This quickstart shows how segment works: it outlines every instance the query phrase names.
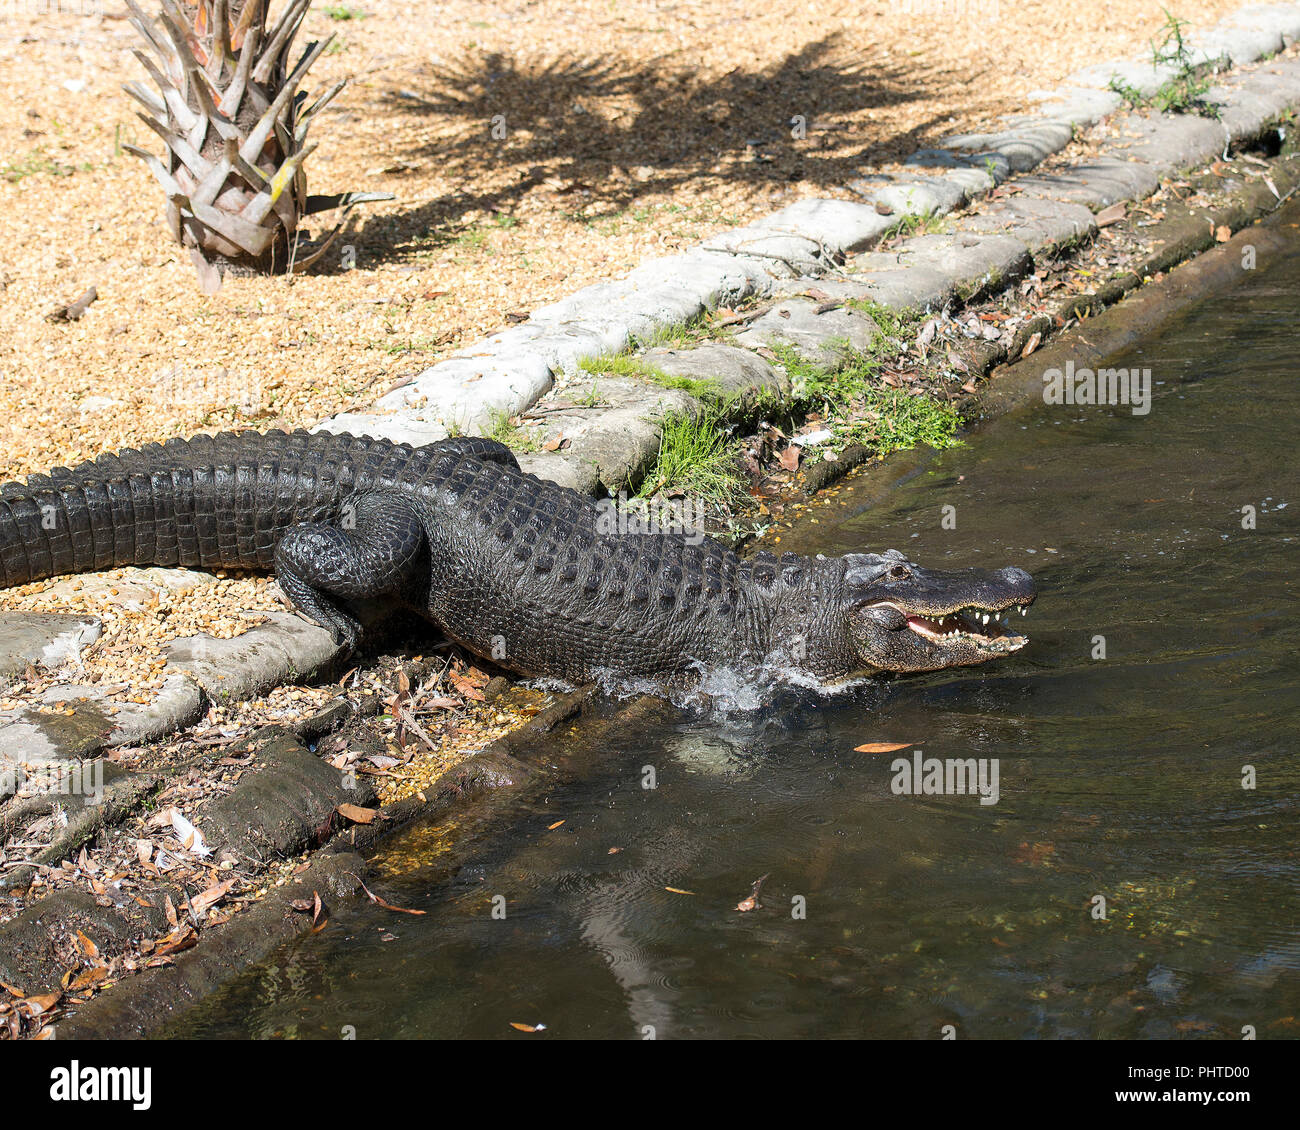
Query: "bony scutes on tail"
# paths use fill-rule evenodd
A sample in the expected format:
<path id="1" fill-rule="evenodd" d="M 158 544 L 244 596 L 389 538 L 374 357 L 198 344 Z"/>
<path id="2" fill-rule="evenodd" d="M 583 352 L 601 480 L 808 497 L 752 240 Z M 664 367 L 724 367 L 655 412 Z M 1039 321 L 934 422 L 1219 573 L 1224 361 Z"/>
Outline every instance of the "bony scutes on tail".
<path id="1" fill-rule="evenodd" d="M 774 666 L 827 683 L 872 671 L 912 672 L 979 663 L 1017 651 L 1028 641 L 1005 624 L 1008 613 L 1026 608 L 1036 597 L 1031 577 L 1018 568 L 942 572 L 924 569 L 895 551 L 830 558 L 761 553 L 745 561 L 712 539 L 675 534 L 606 534 L 597 502 L 522 472 L 509 448 L 492 440 L 461 436 L 417 448 L 376 438 L 299 432 L 226 433 L 150 445 L 0 487 L 0 586 L 14 586 L 58 575 L 134 564 L 272 570 L 288 599 L 347 648 L 356 649 L 364 632 L 354 602 L 375 599 L 415 610 L 471 651 L 520 673 L 584 682 L 597 673 L 670 682 L 704 666 Z"/>

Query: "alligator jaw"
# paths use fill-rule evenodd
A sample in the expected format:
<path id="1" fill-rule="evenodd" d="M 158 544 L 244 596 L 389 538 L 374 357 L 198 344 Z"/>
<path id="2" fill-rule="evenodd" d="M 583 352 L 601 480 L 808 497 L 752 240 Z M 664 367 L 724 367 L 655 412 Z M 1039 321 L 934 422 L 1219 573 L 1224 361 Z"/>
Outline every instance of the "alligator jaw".
<path id="1" fill-rule="evenodd" d="M 1026 614 L 1033 598 L 999 607 L 989 605 L 968 605 L 941 612 L 926 609 L 926 614 L 902 606 L 896 601 L 878 601 L 870 607 L 880 609 L 890 609 L 905 618 L 907 629 L 939 648 L 961 643 L 973 644 L 979 651 L 989 653 L 990 657 L 1017 651 L 1028 643 L 1028 637 L 1014 630 L 1011 623 L 1011 616 Z"/>

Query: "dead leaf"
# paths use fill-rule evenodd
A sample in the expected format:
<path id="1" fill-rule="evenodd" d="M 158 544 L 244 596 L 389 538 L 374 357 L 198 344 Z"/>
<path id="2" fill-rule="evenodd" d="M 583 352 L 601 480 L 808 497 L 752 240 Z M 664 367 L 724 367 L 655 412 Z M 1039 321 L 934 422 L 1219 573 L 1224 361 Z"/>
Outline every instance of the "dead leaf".
<path id="1" fill-rule="evenodd" d="M 92 960 L 98 959 L 99 955 L 99 951 L 94 942 L 85 935 L 82 931 L 78 930 L 77 937 L 80 947 L 85 955 Z"/>
<path id="2" fill-rule="evenodd" d="M 236 880 L 232 878 L 212 886 L 190 899 L 190 910 L 196 916 L 201 914 L 223 898 L 234 885 Z"/>
<path id="3" fill-rule="evenodd" d="M 474 701 L 484 701 L 484 697 L 481 691 L 467 678 L 453 671 L 448 671 L 448 677 L 457 691 L 465 697 Z"/>
<path id="4" fill-rule="evenodd" d="M 876 753 L 886 753 L 908 748 L 915 744 L 910 742 L 902 743 L 868 743 L 855 747 L 855 752 Z"/>
<path id="5" fill-rule="evenodd" d="M 1026 357 L 1033 353 L 1037 348 L 1041 341 L 1041 332 L 1034 332 L 1027 340 L 1021 352 L 1021 358 Z"/>
<path id="6" fill-rule="evenodd" d="M 189 949 L 198 944 L 198 935 L 192 927 L 187 925 L 181 930 L 176 930 L 159 941 L 154 952 L 160 957 Z"/>
<path id="7" fill-rule="evenodd" d="M 377 810 L 362 807 L 348 803 L 342 803 L 337 806 L 337 812 L 352 823 L 367 825 L 372 824 L 378 814 Z"/>
<path id="8" fill-rule="evenodd" d="M 751 911 L 759 907 L 758 899 L 762 885 L 771 873 L 766 873 L 751 884 L 751 894 L 737 905 L 735 909 L 741 912 Z"/>
<path id="9" fill-rule="evenodd" d="M 792 444 L 781 451 L 778 456 L 779 465 L 788 472 L 795 472 L 798 468 L 802 451 L 800 446 Z"/>
<path id="10" fill-rule="evenodd" d="M 1095 222 L 1098 228 L 1109 226 L 1124 219 L 1127 213 L 1127 206 L 1125 202 L 1119 202 L 1108 207 L 1097 213 L 1095 217 Z"/>
<path id="11" fill-rule="evenodd" d="M 549 825 L 547 830 L 554 830 L 566 823 L 566 819 L 562 819 L 550 825 Z"/>
<path id="12" fill-rule="evenodd" d="M 534 1033 L 546 1030 L 546 1025 L 542 1024 L 530 1025 L 518 1022 L 510 1022 L 511 1027 L 519 1031 L 527 1033 Z"/>
<path id="13" fill-rule="evenodd" d="M 1228 225 L 1219 225 L 1214 232 L 1214 237 L 1216 242 L 1223 243 L 1231 239 L 1232 235 L 1232 231 Z"/>
<path id="14" fill-rule="evenodd" d="M 109 974 L 109 969 L 107 965 L 99 965 L 80 973 L 68 986 L 68 991 L 77 992 L 93 987 L 107 978 Z"/>
<path id="15" fill-rule="evenodd" d="M 665 886 L 665 891 L 672 893 L 686 895 L 695 895 L 695 892 L 669 886 Z"/>
<path id="16" fill-rule="evenodd" d="M 370 900 L 383 908 L 393 911 L 412 915 L 421 916 L 426 915 L 427 911 L 417 909 L 403 908 L 392 904 L 371 892 L 367 886 L 354 874 L 360 886 Z"/>

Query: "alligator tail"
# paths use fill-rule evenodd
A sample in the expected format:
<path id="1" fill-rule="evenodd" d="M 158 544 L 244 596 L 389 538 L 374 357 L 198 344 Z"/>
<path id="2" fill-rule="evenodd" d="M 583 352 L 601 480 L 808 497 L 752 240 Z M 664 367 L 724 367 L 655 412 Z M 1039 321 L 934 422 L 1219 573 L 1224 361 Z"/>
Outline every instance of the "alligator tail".
<path id="1" fill-rule="evenodd" d="M 322 437 L 301 433 L 228 433 L 150 445 L 29 477 L 25 483 L 0 484 L 0 588 L 22 585 L 60 575 L 136 565 L 271 569 L 277 539 L 292 521 L 322 520 L 336 510 L 342 488 L 335 471 L 358 451 L 354 437 Z"/>

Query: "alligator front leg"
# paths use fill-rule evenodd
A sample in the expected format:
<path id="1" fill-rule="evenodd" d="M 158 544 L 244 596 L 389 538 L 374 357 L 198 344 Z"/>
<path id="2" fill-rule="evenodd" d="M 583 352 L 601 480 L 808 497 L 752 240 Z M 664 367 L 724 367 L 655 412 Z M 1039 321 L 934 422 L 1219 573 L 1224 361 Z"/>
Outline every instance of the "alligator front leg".
<path id="1" fill-rule="evenodd" d="M 362 623 L 339 602 L 399 594 L 426 569 L 426 534 L 420 518 L 407 500 L 395 495 L 375 494 L 356 497 L 344 505 L 338 523 L 304 523 L 287 530 L 275 550 L 275 573 L 281 589 L 299 610 L 331 632 L 337 642 L 349 652 L 356 650 L 362 635 Z"/>

